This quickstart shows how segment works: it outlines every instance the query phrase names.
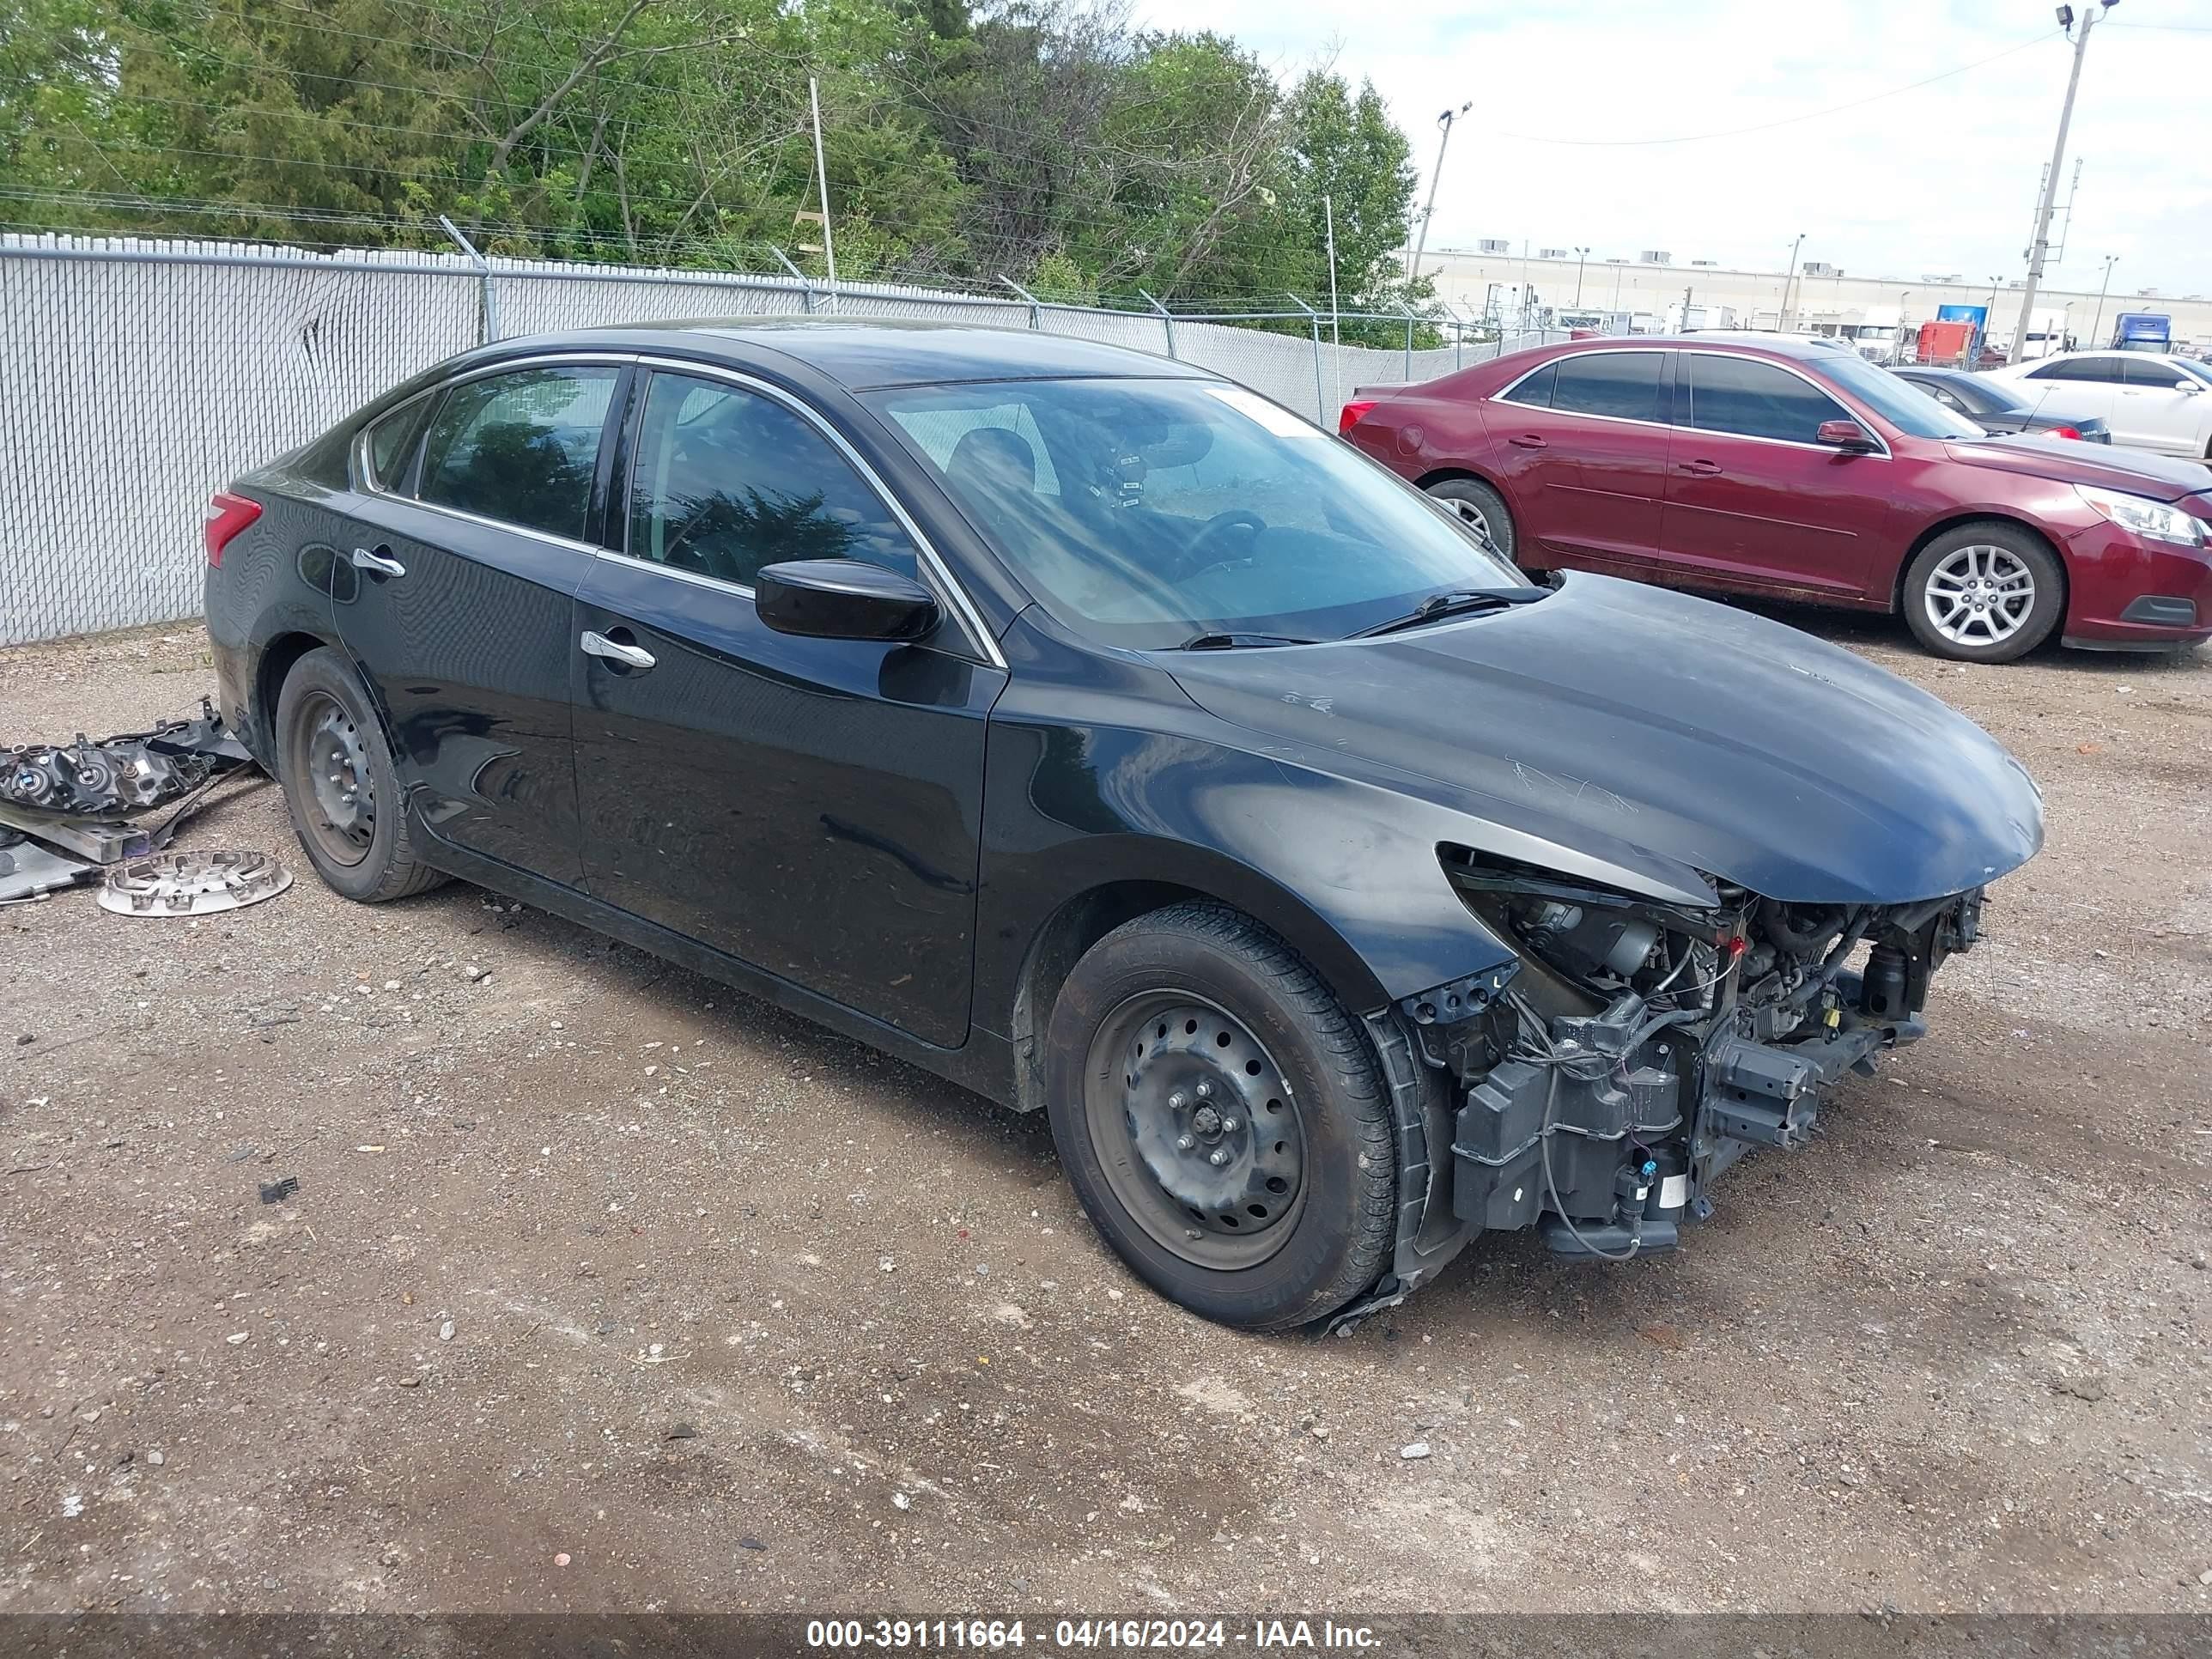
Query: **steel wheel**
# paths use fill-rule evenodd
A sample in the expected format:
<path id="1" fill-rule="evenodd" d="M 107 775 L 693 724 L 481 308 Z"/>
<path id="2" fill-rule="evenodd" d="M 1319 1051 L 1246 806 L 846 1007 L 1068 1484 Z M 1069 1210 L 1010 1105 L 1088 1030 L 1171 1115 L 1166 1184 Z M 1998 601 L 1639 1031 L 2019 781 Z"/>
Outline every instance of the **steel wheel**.
<path id="1" fill-rule="evenodd" d="M 305 783 L 306 825 L 319 852 L 335 864 L 349 867 L 359 865 L 370 851 L 375 830 L 375 802 L 367 750 L 356 725 L 337 699 L 319 690 L 309 692 L 293 728 L 286 767 Z"/>
<path id="2" fill-rule="evenodd" d="M 2025 626 L 2035 605 L 2036 585 L 2033 569 L 2011 550 L 1989 544 L 1972 544 L 1953 550 L 1930 570 L 1923 586 L 1923 602 L 1929 624 L 1940 637 L 1962 646 L 1985 647 L 2008 641 Z"/>
<path id="3" fill-rule="evenodd" d="M 1306 1198 L 1306 1146 L 1297 1102 L 1279 1066 L 1243 1024 L 1215 1004 L 1178 991 L 1131 997 L 1099 1024 L 1088 1056 L 1085 1105 L 1088 1125 L 1116 1196 L 1152 1239 L 1185 1261 L 1217 1271 L 1249 1267 L 1274 1255 L 1291 1234 Z"/>

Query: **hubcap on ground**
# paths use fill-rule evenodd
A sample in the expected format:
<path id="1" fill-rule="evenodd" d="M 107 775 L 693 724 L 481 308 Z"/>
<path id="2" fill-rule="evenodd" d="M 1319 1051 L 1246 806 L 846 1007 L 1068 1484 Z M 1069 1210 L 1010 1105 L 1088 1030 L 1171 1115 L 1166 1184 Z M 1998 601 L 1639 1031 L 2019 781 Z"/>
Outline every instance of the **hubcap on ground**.
<path id="1" fill-rule="evenodd" d="M 298 721 L 292 763 L 307 786 L 302 803 L 317 848 L 337 865 L 357 865 L 368 853 L 374 836 L 374 803 L 367 751 L 361 733 L 343 708 L 329 696 L 317 692 Z"/>
<path id="2" fill-rule="evenodd" d="M 1189 1262 L 1221 1270 L 1253 1266 L 1280 1249 L 1305 1198 L 1305 1149 L 1295 1097 L 1271 1054 L 1241 1021 L 1210 1002 L 1178 994 L 1152 994 L 1127 1002 L 1102 1025 L 1092 1045 L 1088 1109 L 1094 1140 L 1117 1194 L 1152 1237 Z"/>
<path id="3" fill-rule="evenodd" d="M 2033 570 L 2011 550 L 1989 544 L 1973 544 L 1954 550 L 1929 573 L 1924 593 L 1925 611 L 1932 626 L 1942 638 L 1965 646 L 1985 646 L 2009 639 L 2024 626 L 2033 607 L 2036 592 Z"/>

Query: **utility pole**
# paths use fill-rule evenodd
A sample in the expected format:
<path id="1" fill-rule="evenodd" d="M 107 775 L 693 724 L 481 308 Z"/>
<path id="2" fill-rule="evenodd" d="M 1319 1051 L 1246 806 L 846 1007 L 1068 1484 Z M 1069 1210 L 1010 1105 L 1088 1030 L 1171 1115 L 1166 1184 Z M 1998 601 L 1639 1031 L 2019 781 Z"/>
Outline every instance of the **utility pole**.
<path id="1" fill-rule="evenodd" d="M 812 116 L 813 139 L 823 226 L 823 246 L 829 285 L 834 294 L 837 286 L 827 185 L 817 85 L 815 77 L 810 76 L 810 104 Z"/>
<path id="2" fill-rule="evenodd" d="M 1443 167 L 1451 131 L 1457 118 L 1471 111 L 1472 103 L 1470 100 L 1455 110 L 1447 109 L 1440 113 L 1437 121 L 1441 132 L 1438 155 L 1415 250 L 1407 274 L 1409 286 L 1417 281 L 1434 210 Z"/>
<path id="3" fill-rule="evenodd" d="M 2106 256 L 2096 313 L 2096 319 L 2093 325 L 2088 349 L 2094 350 L 2099 349 L 2098 341 L 2100 337 L 2101 316 L 2108 289 L 2112 268 L 2118 256 Z"/>
<path id="4" fill-rule="evenodd" d="M 1334 236 L 1333 204 L 1330 194 L 1324 193 L 1324 204 L 1327 258 L 1328 268 L 1333 343 L 1340 347 L 1340 310 L 1339 307 L 1337 257 Z"/>
<path id="5" fill-rule="evenodd" d="M 1587 253 L 1591 250 L 1587 246 L 1578 246 L 1575 249 L 1577 258 L 1577 282 L 1575 305 L 1579 309 L 1583 303 L 1583 270 Z"/>
<path id="6" fill-rule="evenodd" d="M 1798 257 L 1806 234 L 1801 231 L 1793 243 L 1789 265 L 1786 270 L 1781 313 L 1778 320 L 1778 331 L 1785 333 L 1790 331 L 1790 295 L 1796 275 Z"/>
<path id="7" fill-rule="evenodd" d="M 2063 24 L 2075 27 L 2074 55 L 2051 159 L 2039 200 L 2034 238 L 2027 252 L 2027 265 L 2021 309 L 2007 356 L 2008 362 L 2018 363 L 2031 323 L 2038 286 L 2045 272 L 2057 184 L 2062 173 L 2066 142 L 2089 35 L 2095 20 L 2117 0 L 2085 0 L 2076 27 L 2072 7 L 2061 5 L 2059 14 Z"/>

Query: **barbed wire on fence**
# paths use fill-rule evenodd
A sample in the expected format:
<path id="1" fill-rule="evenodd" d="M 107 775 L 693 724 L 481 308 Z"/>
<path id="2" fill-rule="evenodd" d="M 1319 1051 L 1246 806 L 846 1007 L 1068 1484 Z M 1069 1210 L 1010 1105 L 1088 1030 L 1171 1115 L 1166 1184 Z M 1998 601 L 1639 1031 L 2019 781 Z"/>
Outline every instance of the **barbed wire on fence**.
<path id="1" fill-rule="evenodd" d="M 0 645 L 188 617 L 200 606 L 199 528 L 208 494 L 239 474 L 310 439 L 397 382 L 486 339 L 686 319 L 795 313 L 957 320 L 1082 337 L 1173 356 L 1247 385 L 1326 428 L 1356 386 L 1423 380 L 1553 335 L 1417 346 L 1418 316 L 1326 312 L 1285 294 L 1276 303 L 1212 313 L 1074 304 L 1021 291 L 984 294 L 891 281 L 824 283 L 792 274 L 586 264 L 387 247 L 316 250 L 214 239 L 176 240 L 38 232 L 0 234 L 0 390 L 16 415 L 0 445 L 0 498 L 48 503 L 0 552 Z M 1331 343 L 1331 323 L 1381 320 L 1407 329 L 1402 349 Z M 1259 321 L 1298 325 L 1298 333 L 1246 325 Z"/>

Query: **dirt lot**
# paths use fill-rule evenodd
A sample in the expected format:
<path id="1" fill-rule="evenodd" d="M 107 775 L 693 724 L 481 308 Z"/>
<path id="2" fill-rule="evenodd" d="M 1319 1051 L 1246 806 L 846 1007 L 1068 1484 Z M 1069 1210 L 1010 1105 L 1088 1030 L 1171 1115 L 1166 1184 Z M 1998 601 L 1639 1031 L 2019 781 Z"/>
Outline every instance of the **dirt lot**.
<path id="1" fill-rule="evenodd" d="M 2070 655 L 1965 672 L 1915 654 L 1887 624 L 1799 617 L 1940 692 L 2021 754 L 2048 793 L 2050 847 L 1994 893 L 1984 945 L 1940 976 L 1928 1040 L 1847 1090 L 1809 1151 L 1747 1161 L 1680 1253 L 1614 1267 L 1559 1265 L 1526 1236 L 1480 1246 L 1438 1285 L 1346 1339 L 1250 1340 L 1199 1323 L 1149 1296 L 1100 1247 L 1059 1176 L 1046 1128 L 634 951 L 459 885 L 375 912 L 345 906 L 307 874 L 276 902 L 192 924 L 108 916 L 83 891 L 0 915 L 0 1609 L 1164 1609 L 1168 1607 L 2212 1609 L 2212 1274 L 2205 1272 L 2212 1110 L 2212 655 L 2172 661 Z M 0 652 L 0 738 L 100 734 L 187 710 L 210 682 L 196 633 L 182 628 Z M 189 841 L 296 853 L 273 788 L 210 814 Z M 286 1175 L 297 1196 L 264 1206 L 257 1185 Z"/>

